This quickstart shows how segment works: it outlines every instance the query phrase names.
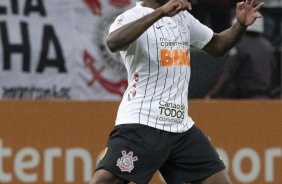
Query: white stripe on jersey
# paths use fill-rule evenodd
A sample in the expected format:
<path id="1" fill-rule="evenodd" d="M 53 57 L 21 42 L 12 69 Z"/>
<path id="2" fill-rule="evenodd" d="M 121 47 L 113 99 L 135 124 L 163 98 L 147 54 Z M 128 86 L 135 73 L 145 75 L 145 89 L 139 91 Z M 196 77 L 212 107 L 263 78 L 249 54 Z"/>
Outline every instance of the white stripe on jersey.
<path id="1" fill-rule="evenodd" d="M 190 76 L 190 45 L 193 45 L 201 50 L 209 41 L 213 34 L 212 30 L 203 25 L 187 12 L 184 11 L 173 17 L 165 17 L 159 20 L 140 36 L 135 42 L 131 44 L 127 50 L 120 52 L 126 68 L 128 72 L 128 87 L 125 92 L 117 114 L 116 124 L 122 124 L 137 123 L 147 125 L 159 129 L 171 132 L 183 132 L 188 130 L 194 123 L 188 115 L 188 87 Z M 141 17 L 154 11 L 153 9 L 146 7 L 142 7 L 139 1 L 136 6 L 117 17 L 115 21 L 110 28 L 110 32 Z"/>

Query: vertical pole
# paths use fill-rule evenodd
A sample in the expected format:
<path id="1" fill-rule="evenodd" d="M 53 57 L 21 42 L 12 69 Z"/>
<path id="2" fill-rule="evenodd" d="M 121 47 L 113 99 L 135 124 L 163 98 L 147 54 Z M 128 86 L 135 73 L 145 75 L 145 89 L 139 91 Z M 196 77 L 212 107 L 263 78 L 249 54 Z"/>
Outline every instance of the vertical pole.
<path id="1" fill-rule="evenodd" d="M 279 50 L 280 54 L 279 53 L 280 59 L 280 97 L 282 100 L 282 38 L 280 38 L 280 46 Z M 282 36 L 282 21 L 281 19 L 280 28 L 280 36 Z"/>

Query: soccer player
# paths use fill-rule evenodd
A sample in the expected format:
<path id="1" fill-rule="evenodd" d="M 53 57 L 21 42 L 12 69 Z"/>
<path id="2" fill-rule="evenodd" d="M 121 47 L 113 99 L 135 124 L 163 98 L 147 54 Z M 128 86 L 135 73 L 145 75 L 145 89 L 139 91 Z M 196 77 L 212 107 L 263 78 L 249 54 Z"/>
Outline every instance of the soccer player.
<path id="1" fill-rule="evenodd" d="M 248 26 L 261 16 L 257 11 L 264 3 L 255 4 L 255 0 L 248 0 L 238 3 L 236 9 L 237 22 L 228 29 L 218 34 L 202 24 L 190 14 L 191 4 L 186 0 L 144 0 L 137 3 L 135 7 L 118 16 L 110 28 L 107 40 L 107 45 L 112 52 L 120 51 L 121 56 L 128 73 L 128 87 L 125 92 L 117 114 L 116 125 L 109 138 L 105 153 L 97 167 L 91 184 L 119 184 L 131 182 L 142 184 L 148 183 L 158 169 L 168 184 L 196 183 L 211 184 L 230 184 L 231 182 L 224 164 L 207 137 L 195 124 L 188 114 L 188 87 L 190 75 L 190 45 L 199 48 L 214 56 L 222 56 L 236 44 L 245 32 Z"/>

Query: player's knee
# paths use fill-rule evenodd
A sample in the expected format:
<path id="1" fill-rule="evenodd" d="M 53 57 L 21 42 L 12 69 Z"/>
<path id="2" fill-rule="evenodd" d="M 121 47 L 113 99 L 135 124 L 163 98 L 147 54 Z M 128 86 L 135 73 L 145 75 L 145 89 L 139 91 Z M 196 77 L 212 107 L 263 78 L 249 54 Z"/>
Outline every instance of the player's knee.
<path id="1" fill-rule="evenodd" d="M 104 170 L 101 169 L 101 170 L 96 171 L 91 181 L 90 180 L 90 184 L 122 184 L 125 182 L 119 179 L 114 175 L 108 171 Z"/>
<path id="2" fill-rule="evenodd" d="M 192 182 L 191 184 L 232 184 L 232 183 L 228 174 L 227 170 L 226 169 L 221 171 L 217 173 L 216 173 L 209 177 L 204 179 Z"/>
<path id="3" fill-rule="evenodd" d="M 223 184 L 231 184 L 233 183 L 229 180 L 227 180 L 222 183 Z"/>

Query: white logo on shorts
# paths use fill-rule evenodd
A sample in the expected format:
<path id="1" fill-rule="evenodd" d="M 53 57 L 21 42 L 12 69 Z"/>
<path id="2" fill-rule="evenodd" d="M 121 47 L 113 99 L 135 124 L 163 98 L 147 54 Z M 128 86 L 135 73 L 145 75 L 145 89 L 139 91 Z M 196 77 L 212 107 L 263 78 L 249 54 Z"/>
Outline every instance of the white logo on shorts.
<path id="1" fill-rule="evenodd" d="M 122 170 L 120 171 L 124 172 L 126 171 L 130 173 L 133 170 L 134 166 L 134 161 L 137 161 L 138 160 L 137 156 L 133 157 L 133 153 L 131 150 L 127 155 L 125 150 L 123 150 L 122 153 L 123 156 L 117 160 L 117 166 Z"/>

